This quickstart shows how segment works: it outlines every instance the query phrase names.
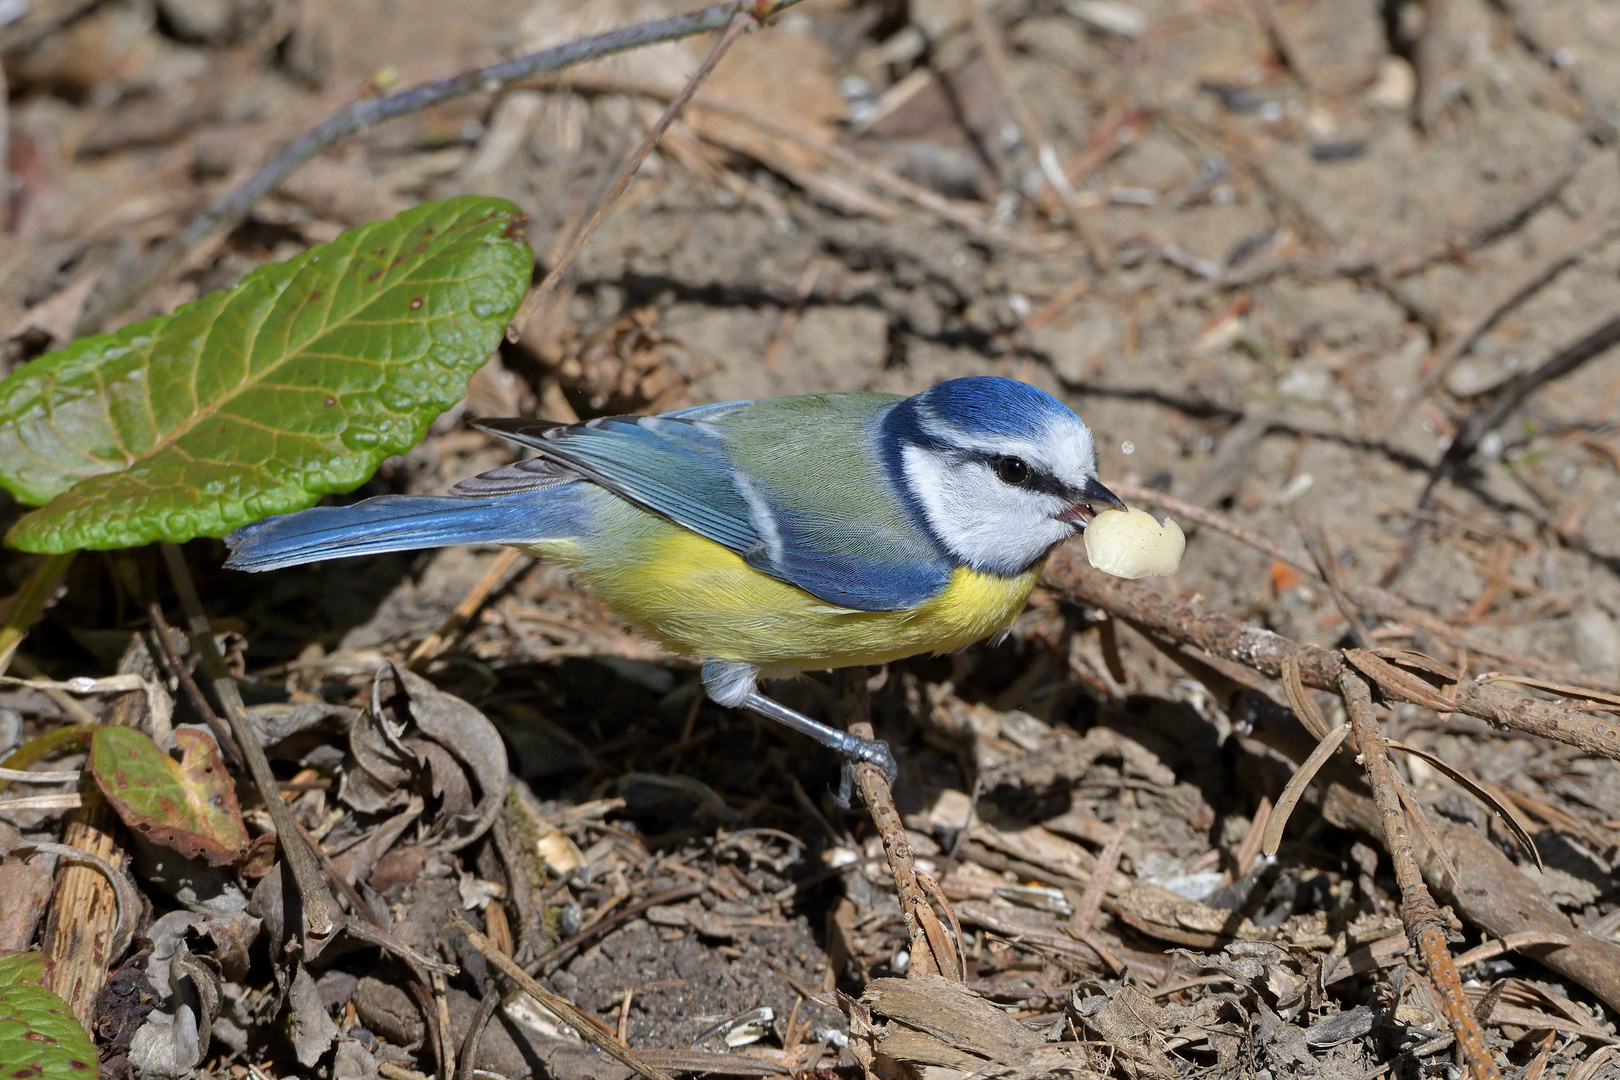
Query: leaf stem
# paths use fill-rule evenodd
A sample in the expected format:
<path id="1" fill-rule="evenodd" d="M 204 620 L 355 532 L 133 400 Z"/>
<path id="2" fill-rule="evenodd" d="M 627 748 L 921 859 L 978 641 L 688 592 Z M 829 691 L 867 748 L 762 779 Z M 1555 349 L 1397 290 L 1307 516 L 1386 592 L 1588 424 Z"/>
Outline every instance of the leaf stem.
<path id="1" fill-rule="evenodd" d="M 5 673 L 15 652 L 31 626 L 49 601 L 74 559 L 76 551 L 48 556 L 37 565 L 17 594 L 15 594 L 0 626 L 0 675 Z"/>
<path id="2" fill-rule="evenodd" d="M 216 199 L 191 219 L 178 235 L 165 242 L 88 304 L 73 330 L 76 337 L 97 332 L 108 319 L 129 307 L 165 272 L 208 235 L 232 228 L 246 218 L 256 200 L 274 190 L 287 176 L 338 140 L 376 125 L 476 91 L 494 89 L 541 74 L 627 50 L 725 28 L 744 11 L 759 22 L 799 2 L 795 0 L 728 0 L 689 13 L 638 23 L 414 86 L 395 93 L 353 102 L 294 140 L 244 182 Z"/>
<path id="3" fill-rule="evenodd" d="M 27 770 L 30 766 L 54 753 L 87 748 L 96 728 L 97 724 L 82 724 L 55 728 L 24 743 L 0 762 L 7 772 Z M 8 778 L 0 777 L 0 793 L 4 792 L 13 781 Z"/>
<path id="4" fill-rule="evenodd" d="M 334 931 L 329 905 L 330 896 L 322 882 L 319 869 L 285 803 L 265 753 L 257 728 L 248 716 L 238 688 L 216 646 L 213 633 L 182 552 L 176 545 L 165 543 L 159 546 L 186 616 L 192 647 L 198 651 L 251 775 L 275 827 L 277 838 L 302 900 L 306 933 L 313 938 L 325 938 Z"/>

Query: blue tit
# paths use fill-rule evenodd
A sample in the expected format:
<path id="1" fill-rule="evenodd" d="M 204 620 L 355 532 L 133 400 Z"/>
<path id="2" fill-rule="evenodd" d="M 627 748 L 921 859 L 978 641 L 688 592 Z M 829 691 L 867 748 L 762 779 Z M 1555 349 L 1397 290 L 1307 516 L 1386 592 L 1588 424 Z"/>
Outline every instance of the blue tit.
<path id="1" fill-rule="evenodd" d="M 231 534 L 229 568 L 260 571 L 336 558 L 465 543 L 510 545 L 560 564 L 619 614 L 675 652 L 700 659 L 707 693 L 723 706 L 748 708 L 804 732 L 846 756 L 895 770 L 887 747 L 820 724 L 759 693 L 759 677 L 882 663 L 919 653 L 953 651 L 1006 628 L 1022 609 L 1050 550 L 1083 528 L 1099 507 L 1124 507 L 1097 479 L 1095 440 L 1085 422 L 1055 398 L 1026 384 L 996 376 L 948 380 L 909 398 L 873 393 L 821 394 L 714 404 L 658 416 L 609 417 L 569 426 L 524 418 L 478 424 L 538 455 L 462 482 L 446 497 L 380 496 L 346 506 L 314 508 L 261 521 Z"/>

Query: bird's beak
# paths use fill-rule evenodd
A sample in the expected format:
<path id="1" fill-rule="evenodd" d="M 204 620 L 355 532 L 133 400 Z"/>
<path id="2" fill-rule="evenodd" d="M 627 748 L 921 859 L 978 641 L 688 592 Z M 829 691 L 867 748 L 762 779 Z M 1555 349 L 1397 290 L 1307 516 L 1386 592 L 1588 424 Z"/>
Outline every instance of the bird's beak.
<path id="1" fill-rule="evenodd" d="M 1091 521 L 1099 510 L 1106 509 L 1127 510 L 1126 504 L 1096 479 L 1089 479 L 1081 489 L 1079 499 L 1059 515 L 1064 520 L 1083 526 Z"/>

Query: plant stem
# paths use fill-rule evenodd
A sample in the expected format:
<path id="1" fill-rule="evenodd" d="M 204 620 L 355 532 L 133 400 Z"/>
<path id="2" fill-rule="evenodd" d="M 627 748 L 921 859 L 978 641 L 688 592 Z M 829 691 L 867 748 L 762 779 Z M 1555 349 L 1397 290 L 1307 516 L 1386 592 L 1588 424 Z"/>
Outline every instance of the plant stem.
<path id="1" fill-rule="evenodd" d="M 881 839 L 897 892 L 897 899 L 907 933 L 910 964 L 906 977 L 941 975 L 960 982 L 965 978 L 958 962 L 958 953 L 933 908 L 916 862 L 915 851 L 908 839 L 887 778 L 882 769 L 868 761 L 855 765 L 856 784 Z M 838 671 L 839 696 L 836 708 L 849 732 L 859 738 L 876 738 L 870 719 L 870 699 L 863 668 Z"/>
<path id="2" fill-rule="evenodd" d="M 53 594 L 74 559 L 76 551 L 46 557 L 39 563 L 16 595 L 0 626 L 0 675 L 5 673 L 20 643 Z"/>

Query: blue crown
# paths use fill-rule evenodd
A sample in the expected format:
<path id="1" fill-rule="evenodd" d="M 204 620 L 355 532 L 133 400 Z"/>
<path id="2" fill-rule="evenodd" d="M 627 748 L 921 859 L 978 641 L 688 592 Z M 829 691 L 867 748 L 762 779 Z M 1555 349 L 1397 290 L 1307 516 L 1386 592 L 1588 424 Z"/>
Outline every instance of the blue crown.
<path id="1" fill-rule="evenodd" d="M 1015 438 L 1050 429 L 1054 424 L 1075 423 L 1078 419 L 1070 409 L 1051 395 L 1029 384 L 1002 377 L 976 376 L 945 381 L 917 395 L 917 400 L 937 418 L 967 433 Z"/>

